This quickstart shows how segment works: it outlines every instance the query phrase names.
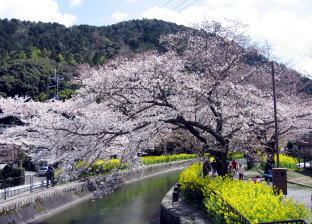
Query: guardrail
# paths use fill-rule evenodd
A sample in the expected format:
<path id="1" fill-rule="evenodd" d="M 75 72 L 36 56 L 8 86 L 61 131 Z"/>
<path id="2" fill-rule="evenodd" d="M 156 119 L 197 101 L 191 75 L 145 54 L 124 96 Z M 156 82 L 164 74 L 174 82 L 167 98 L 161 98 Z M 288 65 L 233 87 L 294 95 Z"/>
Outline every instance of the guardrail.
<path id="1" fill-rule="evenodd" d="M 29 180 L 29 184 L 20 185 L 20 186 L 7 187 L 3 189 L 0 189 L 0 202 L 1 204 L 1 200 L 6 200 L 11 197 L 15 197 L 16 196 L 29 194 L 36 191 L 40 191 L 45 189 L 46 187 L 46 180 L 42 180 L 39 182 L 35 182 L 34 184 L 33 177 L 34 176 L 27 175 L 25 178 Z M 21 178 L 24 178 L 24 177 L 16 177 L 14 178 L 10 178 L 11 181 Z"/>

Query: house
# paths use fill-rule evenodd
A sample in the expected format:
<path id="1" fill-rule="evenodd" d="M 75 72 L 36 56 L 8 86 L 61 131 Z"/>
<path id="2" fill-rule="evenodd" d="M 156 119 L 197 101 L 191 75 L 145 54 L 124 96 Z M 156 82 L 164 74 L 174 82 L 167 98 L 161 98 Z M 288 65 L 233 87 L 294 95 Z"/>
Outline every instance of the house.
<path id="1" fill-rule="evenodd" d="M 1 117 L 0 115 L 0 134 L 2 134 L 5 129 L 11 127 L 24 125 L 24 123 L 19 119 L 17 117 L 11 116 Z"/>
<path id="2" fill-rule="evenodd" d="M 12 144 L 0 144 L 0 163 L 10 163 L 18 160 L 21 152 L 21 148 L 19 146 Z M 3 133 L 5 129 L 16 126 L 21 126 L 25 124 L 18 118 L 14 116 L 10 115 L 7 116 L 3 115 L 3 112 L 0 107 L 0 138 Z"/>
<path id="3" fill-rule="evenodd" d="M 312 157 L 312 142 L 310 142 L 298 141 L 297 143 L 298 149 L 298 153 L 300 156 L 307 157 Z"/>
<path id="4" fill-rule="evenodd" d="M 0 144 L 0 163 L 11 163 L 18 160 L 21 152 L 21 148 L 19 146 L 11 144 Z"/>

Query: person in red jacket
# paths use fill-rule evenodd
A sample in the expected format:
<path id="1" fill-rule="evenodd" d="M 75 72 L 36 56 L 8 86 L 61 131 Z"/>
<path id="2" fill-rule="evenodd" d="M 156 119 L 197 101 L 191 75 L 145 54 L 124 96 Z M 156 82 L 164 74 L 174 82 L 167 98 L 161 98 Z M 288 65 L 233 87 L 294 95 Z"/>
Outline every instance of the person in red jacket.
<path id="1" fill-rule="evenodd" d="M 236 160 L 232 160 L 231 164 L 233 169 L 236 171 L 238 170 L 238 162 L 237 164 Z"/>

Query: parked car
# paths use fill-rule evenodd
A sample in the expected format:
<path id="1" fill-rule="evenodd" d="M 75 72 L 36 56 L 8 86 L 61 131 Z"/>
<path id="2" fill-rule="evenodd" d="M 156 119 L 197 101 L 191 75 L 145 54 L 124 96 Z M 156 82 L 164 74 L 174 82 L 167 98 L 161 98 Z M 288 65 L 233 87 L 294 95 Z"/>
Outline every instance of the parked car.
<path id="1" fill-rule="evenodd" d="M 46 176 L 46 174 L 48 170 L 48 166 L 43 166 L 39 168 L 38 173 L 37 171 L 38 176 Z"/>

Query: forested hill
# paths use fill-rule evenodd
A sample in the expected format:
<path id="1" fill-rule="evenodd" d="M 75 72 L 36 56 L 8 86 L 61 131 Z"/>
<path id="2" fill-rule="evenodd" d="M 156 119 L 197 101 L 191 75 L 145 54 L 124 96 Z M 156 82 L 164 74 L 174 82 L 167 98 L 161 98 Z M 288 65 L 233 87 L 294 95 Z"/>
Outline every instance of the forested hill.
<path id="1" fill-rule="evenodd" d="M 139 52 L 154 49 L 159 49 L 158 39 L 160 35 L 170 33 L 181 31 L 184 27 L 171 23 L 158 20 L 133 20 L 112 25 L 99 27 L 86 25 L 73 26 L 69 28 L 56 23 L 37 23 L 21 21 L 15 19 L 9 20 L 5 19 L 0 21 L 0 60 L 1 64 L 6 63 L 12 60 L 30 58 L 34 59 L 41 58 L 49 58 L 59 62 L 64 61 L 71 64 L 76 63 L 81 63 L 100 64 L 117 54 L 128 55 Z"/>
<path id="2" fill-rule="evenodd" d="M 0 96 L 8 97 L 21 96 L 29 96 L 34 99 L 43 101 L 55 97 L 55 88 L 48 88 L 56 85 L 55 80 L 51 79 L 55 70 L 62 78 L 59 87 L 59 95 L 61 99 L 69 98 L 78 87 L 74 85 L 70 82 L 76 64 L 87 63 L 94 65 L 103 64 L 108 60 L 118 55 L 129 56 L 149 50 L 156 50 L 160 51 L 163 49 L 159 43 L 159 37 L 166 34 L 178 32 L 189 28 L 172 23 L 156 20 L 135 20 L 118 23 L 113 25 L 100 27 L 85 25 L 74 26 L 67 28 L 65 26 L 55 23 L 36 23 L 18 20 L 14 19 L 10 20 L 5 19 L 0 21 Z M 312 81 L 306 78 L 302 80 L 306 85 L 305 91 L 312 93 Z M 253 57 L 247 59 L 246 63 L 252 63 L 265 58 L 258 58 Z"/>
<path id="3" fill-rule="evenodd" d="M 86 25 L 73 26 L 68 28 L 62 25 L 55 23 L 36 23 L 18 20 L 14 19 L 10 20 L 5 19 L 0 21 L 0 95 L 4 96 L 27 95 L 42 100 L 53 97 L 54 91 L 53 89 L 48 90 L 48 86 L 53 84 L 49 77 L 51 77 L 55 68 L 65 79 L 61 84 L 61 96 L 65 98 L 71 95 L 73 87 L 69 82 L 74 66 L 80 63 L 88 63 L 94 65 L 102 64 L 117 55 L 130 56 L 148 50 L 161 50 L 159 43 L 159 39 L 160 35 L 177 32 L 186 29 L 185 27 L 172 23 L 156 20 L 133 20 L 112 25 L 99 27 Z"/>

